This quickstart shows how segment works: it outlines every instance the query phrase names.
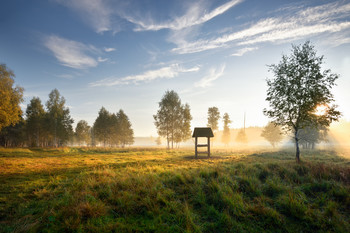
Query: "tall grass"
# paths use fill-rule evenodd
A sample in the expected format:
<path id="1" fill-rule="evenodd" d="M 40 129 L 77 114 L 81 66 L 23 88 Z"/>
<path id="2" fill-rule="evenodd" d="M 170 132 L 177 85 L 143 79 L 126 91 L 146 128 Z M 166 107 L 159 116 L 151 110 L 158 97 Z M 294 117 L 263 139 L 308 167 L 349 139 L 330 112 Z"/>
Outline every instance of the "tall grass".
<path id="1" fill-rule="evenodd" d="M 169 151 L 157 149 L 115 149 L 107 150 L 74 148 L 21 151 L 1 149 L 0 154 L 0 232 L 7 232 L 240 232 L 350 232 L 350 169 L 349 162 L 332 151 L 318 151 L 305 153 L 301 164 L 295 164 L 293 152 L 288 151 L 272 152 L 254 152 L 247 154 L 241 152 L 215 152 L 212 159 L 201 158 L 195 161 L 192 151 L 178 150 Z"/>

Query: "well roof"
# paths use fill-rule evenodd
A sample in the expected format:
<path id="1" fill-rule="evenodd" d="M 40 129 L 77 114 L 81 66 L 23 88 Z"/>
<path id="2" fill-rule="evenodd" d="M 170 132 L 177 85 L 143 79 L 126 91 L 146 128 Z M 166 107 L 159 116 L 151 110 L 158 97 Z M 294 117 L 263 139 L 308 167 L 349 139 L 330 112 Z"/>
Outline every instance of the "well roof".
<path id="1" fill-rule="evenodd" d="M 209 127 L 198 127 L 194 128 L 194 129 L 192 137 L 214 137 L 214 135 L 211 128 Z"/>

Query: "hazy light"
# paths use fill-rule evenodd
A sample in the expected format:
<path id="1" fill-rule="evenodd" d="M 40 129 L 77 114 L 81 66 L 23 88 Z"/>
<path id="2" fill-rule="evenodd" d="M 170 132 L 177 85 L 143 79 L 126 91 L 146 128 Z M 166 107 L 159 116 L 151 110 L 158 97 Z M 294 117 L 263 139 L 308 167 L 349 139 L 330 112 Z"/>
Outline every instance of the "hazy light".
<path id="1" fill-rule="evenodd" d="M 328 106 L 323 104 L 322 105 L 318 105 L 315 110 L 314 113 L 314 114 L 318 116 L 322 116 L 326 114 L 328 110 Z"/>

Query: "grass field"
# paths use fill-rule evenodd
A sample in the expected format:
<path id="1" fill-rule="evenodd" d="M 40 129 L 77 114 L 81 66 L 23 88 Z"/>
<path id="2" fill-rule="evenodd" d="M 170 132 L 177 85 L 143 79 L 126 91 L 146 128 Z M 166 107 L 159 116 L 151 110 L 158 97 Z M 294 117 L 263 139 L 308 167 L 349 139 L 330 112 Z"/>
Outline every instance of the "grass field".
<path id="1" fill-rule="evenodd" d="M 343 157 L 348 152 L 322 151 L 302 151 L 302 164 L 296 164 L 293 151 L 248 151 L 214 151 L 210 160 L 204 157 L 194 160 L 193 150 L 131 149 L 97 149 L 71 148 L 49 149 L 0 149 L 0 232 L 264 232 L 350 232 L 350 160 Z"/>

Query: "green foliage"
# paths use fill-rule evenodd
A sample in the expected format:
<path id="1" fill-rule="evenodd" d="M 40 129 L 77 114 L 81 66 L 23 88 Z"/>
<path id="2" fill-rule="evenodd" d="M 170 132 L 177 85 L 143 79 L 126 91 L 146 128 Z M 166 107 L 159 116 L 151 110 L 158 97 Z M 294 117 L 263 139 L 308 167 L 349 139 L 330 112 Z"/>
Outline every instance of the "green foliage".
<path id="1" fill-rule="evenodd" d="M 230 141 L 230 130 L 229 125 L 231 122 L 230 118 L 229 117 L 228 113 L 225 113 L 223 116 L 223 121 L 224 125 L 222 138 L 222 142 L 226 145 L 228 145 Z"/>
<path id="2" fill-rule="evenodd" d="M 132 128 L 130 127 L 132 126 L 128 117 L 124 112 L 124 111 L 120 109 L 116 116 L 118 124 L 117 133 L 120 139 L 120 143 L 123 148 L 126 145 L 130 145 L 134 143 L 134 133 Z"/>
<path id="3" fill-rule="evenodd" d="M 82 120 L 78 122 L 75 129 L 75 133 L 76 139 L 79 145 L 81 145 L 81 143 L 84 143 L 85 145 L 89 145 L 91 140 L 91 136 L 90 132 L 91 128 L 85 120 Z"/>
<path id="4" fill-rule="evenodd" d="M 48 134 L 46 127 L 45 128 L 47 122 L 45 122 L 46 116 L 47 118 L 46 113 L 39 97 L 33 97 L 30 102 L 27 106 L 26 113 L 26 131 L 28 138 L 28 143 L 30 146 L 34 146 L 38 147 L 39 145 L 43 146 Z"/>
<path id="5" fill-rule="evenodd" d="M 268 79 L 267 82 L 268 87 L 266 100 L 269 101 L 270 109 L 264 109 L 264 114 L 272 119 L 274 123 L 281 126 L 284 130 L 293 132 L 296 147 L 296 158 L 299 162 L 299 130 L 308 127 L 327 127 L 332 121 L 337 120 L 340 116 L 340 112 L 336 110 L 337 105 L 332 105 L 334 98 L 331 90 L 339 76 L 332 73 L 329 69 L 321 71 L 323 63 L 323 56 L 317 56 L 314 48 L 308 40 L 303 45 L 297 46 L 293 46 L 292 52 L 290 56 L 283 55 L 279 64 L 270 65 L 270 70 L 274 75 L 276 79 Z M 321 105 L 327 107 L 327 111 L 322 115 L 315 115 L 316 108 Z"/>
<path id="6" fill-rule="evenodd" d="M 213 154 L 213 159 L 188 159 L 193 151 L 177 151 L 150 149 L 57 148 L 58 149 L 0 149 L 0 232 L 195 232 L 350 232 L 350 174 L 349 161 L 337 157 L 336 152 L 318 151 L 305 154 L 303 163 L 295 165 L 292 152 L 288 151 L 246 154 L 242 156 L 240 152 Z"/>
<path id="7" fill-rule="evenodd" d="M 26 137 L 25 133 L 26 123 L 24 119 L 20 117 L 20 121 L 16 123 L 18 124 L 8 126 L 3 128 L 0 132 L 0 145 L 6 147 L 21 147 L 25 146 L 26 141 Z"/>
<path id="8" fill-rule="evenodd" d="M 7 126 L 14 125 L 21 120 L 22 110 L 21 112 L 20 103 L 23 102 L 23 88 L 18 86 L 13 87 L 14 83 L 14 78 L 15 76 L 13 72 L 7 68 L 5 64 L 0 64 L 0 130 Z"/>
<path id="9" fill-rule="evenodd" d="M 99 142 L 105 147 L 108 146 L 117 146 L 121 145 L 122 147 L 133 144 L 134 140 L 134 135 L 131 123 L 128 117 L 121 108 L 117 114 L 112 114 L 103 107 L 99 110 L 99 114 L 94 124 L 93 128 L 93 132 L 92 134 L 94 143 Z"/>
<path id="10" fill-rule="evenodd" d="M 273 122 L 269 122 L 264 128 L 262 131 L 261 136 L 265 138 L 266 140 L 270 142 L 270 144 L 274 147 L 279 143 L 282 141 L 283 137 L 282 132 L 279 125 L 274 124 Z"/>
<path id="11" fill-rule="evenodd" d="M 191 127 L 190 123 L 192 119 L 190 112 L 190 108 L 188 104 L 182 105 L 180 99 L 178 95 L 175 91 L 171 90 L 166 92 L 159 103 L 159 108 L 157 114 L 153 115 L 155 121 L 154 123 L 157 129 L 158 135 L 166 138 L 168 148 L 170 148 L 170 142 L 173 149 L 175 143 L 179 143 L 186 140 L 190 138 L 191 134 Z"/>
<path id="12" fill-rule="evenodd" d="M 73 130 L 72 125 L 74 121 L 71 117 L 70 114 L 69 108 L 65 106 L 65 97 L 61 96 L 58 90 L 55 89 L 50 92 L 48 101 L 46 103 L 47 111 L 46 120 L 48 128 L 50 133 L 49 135 L 51 140 L 50 144 L 54 146 L 61 146 L 65 144 L 69 140 L 73 134 Z"/>
<path id="13" fill-rule="evenodd" d="M 208 110 L 208 115 L 207 119 L 208 121 L 207 125 L 209 128 L 210 126 L 213 132 L 214 132 L 218 130 L 218 121 L 220 118 L 220 113 L 217 107 L 209 107 Z"/>
<path id="14" fill-rule="evenodd" d="M 327 128 L 325 127 L 310 127 L 310 126 L 299 130 L 299 133 L 300 143 L 304 149 L 314 149 L 316 144 L 322 141 L 326 141 L 327 133 Z"/>
<path id="15" fill-rule="evenodd" d="M 1 133 L 0 145 L 6 146 L 27 146 L 34 147 L 55 146 L 55 147 L 67 145 L 67 143 L 71 138 L 72 140 L 73 132 L 72 126 L 73 120 L 70 115 L 69 110 L 65 105 L 65 100 L 63 96 L 62 97 L 56 88 L 49 95 L 49 99 L 46 104 L 47 110 L 46 112 L 40 100 L 38 97 L 33 97 L 27 106 L 26 113 L 26 118 L 24 121 L 21 116 L 18 117 L 22 120 L 18 124 L 4 129 Z"/>
<path id="16" fill-rule="evenodd" d="M 112 114 L 107 111 L 103 106 L 100 110 L 96 119 L 93 126 L 93 140 L 98 142 L 102 142 L 104 146 L 105 147 L 108 143 L 112 145 L 112 139 L 110 138 L 112 134 L 113 129 Z"/>

